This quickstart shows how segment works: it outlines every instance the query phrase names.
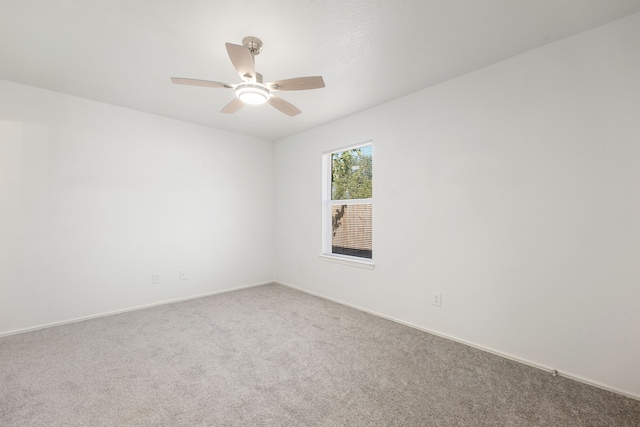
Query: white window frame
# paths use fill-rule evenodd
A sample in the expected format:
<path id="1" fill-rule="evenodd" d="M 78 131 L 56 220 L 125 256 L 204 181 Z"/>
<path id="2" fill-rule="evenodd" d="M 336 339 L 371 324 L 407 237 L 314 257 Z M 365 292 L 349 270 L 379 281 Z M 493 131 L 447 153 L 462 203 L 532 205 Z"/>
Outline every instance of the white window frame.
<path id="1" fill-rule="evenodd" d="M 373 150 L 373 144 L 371 139 L 360 143 L 330 150 L 322 152 L 322 251 L 320 256 L 321 260 L 368 269 L 374 269 L 375 264 L 372 259 L 332 253 L 332 205 L 339 204 L 345 205 L 366 204 L 373 204 L 373 198 L 363 199 L 337 200 L 331 200 L 331 193 L 332 185 L 331 181 L 332 155 L 337 152 L 347 151 L 371 145 Z M 372 245 L 374 244 L 373 235 L 373 223 L 372 226 Z"/>

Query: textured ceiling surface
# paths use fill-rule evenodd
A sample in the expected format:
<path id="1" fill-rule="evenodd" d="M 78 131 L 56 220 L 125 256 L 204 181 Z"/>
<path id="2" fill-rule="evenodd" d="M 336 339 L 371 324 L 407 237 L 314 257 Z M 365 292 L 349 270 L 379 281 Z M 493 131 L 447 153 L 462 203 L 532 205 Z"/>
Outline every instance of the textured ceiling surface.
<path id="1" fill-rule="evenodd" d="M 551 42 L 640 11 L 640 0 L 216 0 L 0 0 L 0 78 L 15 82 L 271 140 L 276 140 L 357 112 L 447 80 Z M 302 110 L 297 117 L 288 117 L 268 105 L 247 106 L 232 116 L 218 112 L 233 98 L 233 90 L 175 85 L 168 79 L 172 76 L 236 83 L 240 81 L 226 53 L 225 41 L 240 45 L 243 37 L 251 35 L 263 39 L 264 49 L 256 59 L 256 69 L 269 81 L 301 76 L 323 75 L 327 88 L 278 94 Z"/>

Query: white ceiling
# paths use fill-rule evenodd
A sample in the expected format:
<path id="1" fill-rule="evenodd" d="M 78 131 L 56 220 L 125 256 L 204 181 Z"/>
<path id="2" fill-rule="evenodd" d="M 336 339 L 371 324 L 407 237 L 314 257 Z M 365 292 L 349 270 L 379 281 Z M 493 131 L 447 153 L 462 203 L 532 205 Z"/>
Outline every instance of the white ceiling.
<path id="1" fill-rule="evenodd" d="M 640 11 L 639 0 L 179 0 L 0 0 L 0 79 L 7 80 L 248 135 L 275 140 L 357 112 L 469 72 L 551 42 Z M 239 44 L 248 35 L 260 37 L 264 43 L 263 53 L 256 57 L 256 69 L 269 81 L 308 75 L 323 75 L 327 88 L 300 92 L 282 92 L 278 94 L 301 109 L 303 114 L 290 118 L 268 105 L 245 107 L 232 116 L 218 111 L 233 98 L 232 90 L 174 85 L 168 80 L 172 76 L 236 83 L 240 81 L 227 55 L 224 42 Z"/>

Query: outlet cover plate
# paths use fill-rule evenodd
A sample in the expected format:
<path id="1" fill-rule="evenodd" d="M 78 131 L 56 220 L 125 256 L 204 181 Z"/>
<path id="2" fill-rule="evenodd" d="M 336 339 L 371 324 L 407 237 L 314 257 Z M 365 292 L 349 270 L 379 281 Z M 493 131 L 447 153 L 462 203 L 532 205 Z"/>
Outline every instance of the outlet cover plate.
<path id="1" fill-rule="evenodd" d="M 433 296 L 433 305 L 439 307 L 441 306 L 441 294 L 439 293 L 434 293 Z"/>

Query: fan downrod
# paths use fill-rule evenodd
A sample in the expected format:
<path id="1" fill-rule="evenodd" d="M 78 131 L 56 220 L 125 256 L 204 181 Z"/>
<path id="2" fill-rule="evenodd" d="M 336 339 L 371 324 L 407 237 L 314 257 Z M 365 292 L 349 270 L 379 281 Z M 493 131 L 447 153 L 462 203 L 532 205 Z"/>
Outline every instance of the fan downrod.
<path id="1" fill-rule="evenodd" d="M 251 53 L 251 54 L 255 56 L 259 54 L 262 50 L 263 43 L 259 38 L 252 36 L 248 36 L 243 38 L 242 42 L 244 47 L 246 47 Z"/>

